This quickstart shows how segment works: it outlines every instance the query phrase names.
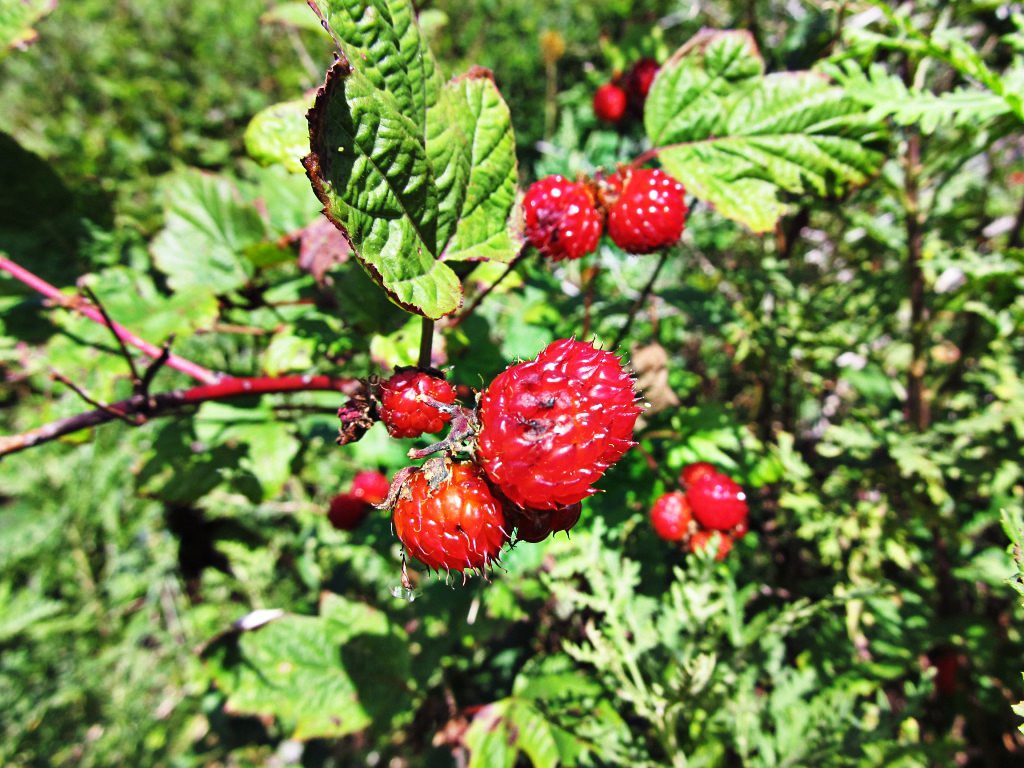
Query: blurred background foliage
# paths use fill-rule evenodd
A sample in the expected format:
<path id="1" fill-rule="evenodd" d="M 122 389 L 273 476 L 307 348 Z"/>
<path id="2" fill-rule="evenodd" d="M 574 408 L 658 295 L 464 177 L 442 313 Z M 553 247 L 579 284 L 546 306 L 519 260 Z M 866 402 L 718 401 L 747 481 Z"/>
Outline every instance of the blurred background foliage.
<path id="1" fill-rule="evenodd" d="M 890 125 L 888 160 L 875 180 L 842 201 L 792 199 L 776 232 L 759 238 L 697 205 L 678 257 L 668 260 L 638 312 L 633 307 L 655 266 L 605 244 L 588 262 L 547 266 L 528 258 L 468 320 L 439 334 L 438 349 L 459 383 L 479 388 L 510 361 L 568 334 L 611 342 L 635 313 L 623 350 L 661 344 L 670 391 L 652 392 L 639 447 L 609 473 L 572 537 L 511 550 L 491 583 L 422 578 L 414 601 L 400 599 L 398 546 L 382 514 L 352 532 L 334 531 L 323 516 L 328 501 L 363 467 L 395 472 L 408 449 L 375 428 L 358 445 L 335 447 L 337 397 L 319 394 L 234 401 L 133 429 L 116 423 L 0 460 L 0 757 L 4 765 L 682 765 L 937 765 L 1001 766 L 1020 763 L 1021 621 L 1001 513 L 1019 529 L 1024 441 L 1024 160 L 1019 103 L 1022 41 L 1016 3 L 872 3 L 443 1 L 419 4 L 422 24 L 447 75 L 489 66 L 512 111 L 523 184 L 550 172 L 574 173 L 631 159 L 648 147 L 638 125 L 612 130 L 592 117 L 591 92 L 643 54 L 661 60 L 703 27 L 750 29 L 771 72 L 823 66 Z M 39 40 L 0 58 L 0 251 L 63 288 L 83 275 L 119 321 L 157 343 L 176 333 L 175 352 L 235 376 L 298 371 L 362 377 L 408 357 L 418 335 L 351 261 L 336 257 L 321 272 L 297 266 L 298 236 L 319 209 L 304 177 L 247 158 L 244 130 L 257 112 L 315 89 L 332 57 L 331 43 L 303 3 L 77 0 L 32 22 Z M 11 434 L 87 408 L 49 375 L 57 369 L 99 400 L 128 395 L 127 368 L 103 327 L 51 307 L 8 277 L 0 275 L 0 425 Z M 651 503 L 691 460 L 713 460 L 749 489 L 752 531 L 722 564 L 682 555 L 654 536 L 645 519 Z M 232 623 L 252 610 L 276 608 L 290 613 L 261 631 L 239 632 Z M 296 678 L 251 674 L 295 661 L 285 638 L 312 655 Z M 466 280 L 471 296 L 502 272 L 485 265 Z M 186 385 L 184 376 L 164 369 L 155 382 L 160 391 Z"/>

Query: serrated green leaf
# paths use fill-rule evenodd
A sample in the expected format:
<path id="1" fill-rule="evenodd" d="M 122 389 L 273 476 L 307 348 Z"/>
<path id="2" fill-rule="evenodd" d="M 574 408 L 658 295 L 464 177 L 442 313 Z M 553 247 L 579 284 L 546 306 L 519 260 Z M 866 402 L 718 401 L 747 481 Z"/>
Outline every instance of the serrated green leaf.
<path id="1" fill-rule="evenodd" d="M 247 126 L 244 136 L 246 150 L 251 157 L 262 164 L 281 164 L 293 173 L 303 173 L 302 159 L 309 151 L 309 130 L 306 114 L 311 104 L 306 98 L 272 105 L 255 114 Z"/>
<path id="2" fill-rule="evenodd" d="M 331 68 L 309 114 L 311 152 L 303 162 L 328 215 L 346 234 L 363 264 L 399 307 L 435 319 L 456 310 L 462 301 L 461 282 L 445 261 L 494 259 L 507 262 L 518 250 L 507 224 L 516 194 L 515 146 L 508 109 L 487 72 L 478 69 L 443 86 L 408 2 L 353 2 L 330 0 L 321 5 L 345 57 Z"/>
<path id="3" fill-rule="evenodd" d="M 761 233 L 772 229 L 785 208 L 781 193 L 837 196 L 851 187 L 865 183 L 881 164 L 882 155 L 870 146 L 882 135 L 876 121 L 864 117 L 862 107 L 818 73 L 792 72 L 762 76 L 763 64 L 750 36 L 740 32 L 704 32 L 677 52 L 663 67 L 653 84 L 645 110 L 645 129 L 667 171 L 680 180 L 691 194 L 713 206 L 722 215 Z"/>
<path id="4" fill-rule="evenodd" d="M 244 249 L 262 240 L 264 236 L 264 225 L 256 208 L 242 201 L 236 187 L 226 178 L 194 170 L 188 170 L 171 176 L 166 183 L 165 227 L 152 242 L 151 251 L 155 264 L 168 278 L 168 284 L 176 291 L 198 288 L 214 293 L 228 292 L 243 286 L 250 276 L 251 265 L 243 256 Z"/>
<path id="5" fill-rule="evenodd" d="M 436 177 L 439 193 L 439 250 L 442 258 L 449 260 L 489 260 L 506 261 L 515 249 L 507 221 L 516 196 L 515 144 L 509 111 L 489 72 L 475 68 L 469 73 L 448 83 L 442 91 L 441 98 L 427 113 L 427 147 L 433 169 L 444 169 Z"/>

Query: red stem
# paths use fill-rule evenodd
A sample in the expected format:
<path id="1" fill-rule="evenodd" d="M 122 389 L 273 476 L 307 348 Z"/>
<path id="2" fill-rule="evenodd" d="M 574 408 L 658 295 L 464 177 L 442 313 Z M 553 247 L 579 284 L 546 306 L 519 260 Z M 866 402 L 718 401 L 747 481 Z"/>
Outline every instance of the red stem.
<path id="1" fill-rule="evenodd" d="M 54 286 L 0 254 L 0 270 L 6 271 L 16 279 L 67 309 L 77 311 L 100 324 L 107 325 L 100 311 L 90 304 L 80 298 L 67 296 Z M 212 384 L 225 377 L 171 353 L 166 360 L 166 365 L 206 384 Z M 144 354 L 154 360 L 164 354 L 162 349 L 140 338 L 119 324 L 111 322 L 110 328 L 124 342 L 138 349 Z"/>
<path id="2" fill-rule="evenodd" d="M 356 380 L 348 379 L 338 379 L 325 375 L 290 375 L 278 377 L 225 378 L 215 383 L 195 387 L 181 392 L 182 401 L 190 403 L 221 399 L 254 394 L 275 394 L 300 391 L 337 391 L 351 395 L 355 390 Z"/>

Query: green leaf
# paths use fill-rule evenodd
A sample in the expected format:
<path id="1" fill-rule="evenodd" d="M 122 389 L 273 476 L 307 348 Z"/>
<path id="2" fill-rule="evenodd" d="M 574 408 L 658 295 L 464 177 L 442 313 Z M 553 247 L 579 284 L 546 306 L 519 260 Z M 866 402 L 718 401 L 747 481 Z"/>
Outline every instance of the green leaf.
<path id="1" fill-rule="evenodd" d="M 275 5 L 263 14 L 260 18 L 261 23 L 268 24 L 280 24 L 287 27 L 323 33 L 324 29 L 315 15 L 310 13 L 308 4 L 302 0 L 292 0 Z"/>
<path id="2" fill-rule="evenodd" d="M 763 63 L 751 36 L 745 32 L 703 32 L 676 52 L 662 68 L 652 86 L 645 110 L 645 128 L 653 145 L 660 148 L 659 157 L 666 170 L 681 181 L 691 194 L 713 206 L 721 215 L 746 225 L 755 232 L 770 231 L 785 209 L 782 193 L 836 197 L 855 185 L 865 184 L 880 166 L 883 155 L 871 146 L 882 136 L 879 125 L 862 114 L 862 107 L 819 73 L 788 72 L 763 75 Z"/>
<path id="3" fill-rule="evenodd" d="M 323 593 L 319 617 L 287 615 L 256 630 L 226 635 L 210 645 L 205 655 L 213 677 L 228 697 L 225 709 L 231 713 L 275 717 L 291 730 L 294 739 L 335 738 L 366 729 L 378 716 L 384 729 L 398 710 L 393 704 L 404 696 L 408 664 L 407 641 L 401 629 L 390 624 L 385 615 L 364 604 L 350 602 L 335 594 Z"/>
<path id="4" fill-rule="evenodd" d="M 516 180 L 515 142 L 508 108 L 488 71 L 476 67 L 467 74 L 448 83 L 443 90 L 439 102 L 427 112 L 427 147 L 433 169 L 446 171 L 436 175 L 439 192 L 439 251 L 446 260 L 489 260 L 506 261 L 515 248 L 508 226 L 508 215 L 515 201 L 517 187 Z"/>
<path id="5" fill-rule="evenodd" d="M 309 114 L 311 152 L 303 162 L 328 215 L 347 236 L 364 266 L 395 303 L 411 312 L 436 319 L 459 308 L 463 289 L 456 273 L 444 262 L 469 259 L 509 261 L 518 249 L 508 225 L 516 194 L 515 146 L 508 109 L 487 71 L 477 69 L 444 85 L 407 2 L 352 2 L 326 1 L 326 16 L 345 56 L 331 68 Z"/>
<path id="6" fill-rule="evenodd" d="M 211 401 L 203 404 L 195 418 L 196 434 L 200 441 L 213 445 L 248 444 L 248 456 L 239 462 L 239 467 L 252 473 L 260 483 L 263 499 L 271 498 L 277 495 L 291 476 L 291 462 L 300 446 L 287 425 L 277 422 L 269 406 L 257 408 L 239 408 L 222 403 Z"/>
<path id="7" fill-rule="evenodd" d="M 188 169 L 170 177 L 165 188 L 166 200 L 165 227 L 154 239 L 151 250 L 156 266 L 167 275 L 169 285 L 177 292 L 197 287 L 213 293 L 225 293 L 243 286 L 250 277 L 251 266 L 243 255 L 244 249 L 261 241 L 264 236 L 264 225 L 256 208 L 243 202 L 234 184 L 226 178 Z"/>
<path id="8" fill-rule="evenodd" d="M 309 150 L 309 129 L 305 114 L 311 105 L 309 100 L 301 99 L 275 104 L 255 114 L 246 129 L 244 136 L 246 149 L 251 157 L 262 164 L 281 164 L 294 174 L 303 172 L 302 159 Z"/>
<path id="9" fill-rule="evenodd" d="M 57 0 L 0 0 L 0 58 L 13 49 L 26 47 L 38 39 L 38 32 L 31 26 L 53 11 L 57 6 Z"/>

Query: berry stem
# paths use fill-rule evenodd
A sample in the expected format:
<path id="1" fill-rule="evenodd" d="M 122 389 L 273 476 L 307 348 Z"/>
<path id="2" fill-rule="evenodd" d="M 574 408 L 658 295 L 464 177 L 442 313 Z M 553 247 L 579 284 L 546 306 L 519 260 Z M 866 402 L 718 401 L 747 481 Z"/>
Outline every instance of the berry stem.
<path id="1" fill-rule="evenodd" d="M 630 309 L 625 322 L 620 328 L 610 348 L 617 349 L 628 333 L 636 315 L 647 301 L 653 289 L 655 283 L 669 255 L 669 249 L 662 249 L 655 268 L 648 281 Z"/>
<path id="2" fill-rule="evenodd" d="M 424 317 L 421 324 L 421 335 L 418 359 L 418 368 L 425 369 L 431 368 L 432 356 L 432 347 L 434 327 L 434 320 Z"/>
<path id="3" fill-rule="evenodd" d="M 211 384 L 222 379 L 222 375 L 173 354 L 168 354 L 165 350 L 138 337 L 122 326 L 105 318 L 103 313 L 97 307 L 81 298 L 66 295 L 57 288 L 36 275 L 5 257 L 0 255 L 0 269 L 65 309 L 76 311 L 98 323 L 110 328 L 121 343 L 135 347 L 153 360 L 159 359 L 166 354 L 164 364 L 206 384 Z"/>

